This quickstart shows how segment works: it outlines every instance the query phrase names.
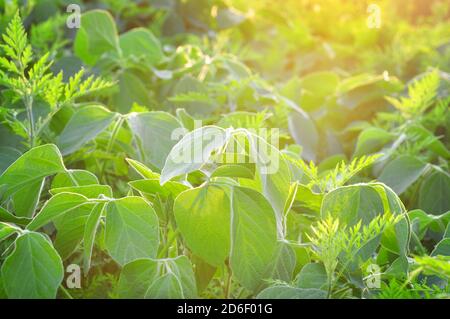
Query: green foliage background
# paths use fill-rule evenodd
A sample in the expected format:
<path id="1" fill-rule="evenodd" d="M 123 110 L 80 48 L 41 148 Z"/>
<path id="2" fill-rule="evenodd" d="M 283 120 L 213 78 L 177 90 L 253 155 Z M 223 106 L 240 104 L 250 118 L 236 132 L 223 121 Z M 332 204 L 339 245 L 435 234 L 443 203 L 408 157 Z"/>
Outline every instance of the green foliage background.
<path id="1" fill-rule="evenodd" d="M 445 1 L 244 0 L 135 0 L 76 1 L 82 12 L 80 28 L 70 29 L 65 22 L 75 19 L 65 8 L 75 1 L 0 1 L 0 298 L 448 298 L 450 294 L 450 148 L 450 5 Z M 81 289 L 67 289 L 68 265 L 81 266 Z M 181 150 L 204 148 L 190 164 L 174 161 Z M 254 157 L 278 163 L 277 172 L 269 173 L 258 163 L 237 161 Z M 379 27 L 372 28 L 374 3 L 380 11 Z M 260 133 L 279 131 L 278 145 Z M 173 139 L 173 131 L 186 134 L 179 140 Z M 242 149 L 229 148 L 238 142 Z"/>

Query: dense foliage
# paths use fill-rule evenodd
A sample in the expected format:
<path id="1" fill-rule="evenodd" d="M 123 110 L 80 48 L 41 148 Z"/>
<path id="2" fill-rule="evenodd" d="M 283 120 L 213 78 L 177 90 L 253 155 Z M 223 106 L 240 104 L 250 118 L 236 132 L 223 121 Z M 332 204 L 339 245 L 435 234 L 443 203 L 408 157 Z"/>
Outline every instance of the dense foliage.
<path id="1" fill-rule="evenodd" d="M 450 6 L 447 1 L 374 1 L 304 0 L 137 0 L 76 1 L 82 12 L 79 28 L 70 28 L 78 16 L 66 11 L 72 0 L 0 1 L 0 298 L 448 298 L 450 294 Z M 68 282 L 74 279 L 79 265 L 81 287 L 71 287 Z"/>

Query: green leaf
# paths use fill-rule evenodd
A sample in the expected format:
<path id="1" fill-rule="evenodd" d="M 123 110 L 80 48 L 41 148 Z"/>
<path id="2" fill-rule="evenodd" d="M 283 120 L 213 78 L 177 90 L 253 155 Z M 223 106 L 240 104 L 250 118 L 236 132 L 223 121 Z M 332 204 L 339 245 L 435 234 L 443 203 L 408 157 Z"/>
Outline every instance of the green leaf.
<path id="1" fill-rule="evenodd" d="M 78 31 L 74 43 L 74 50 L 76 55 L 88 65 L 94 65 L 103 54 L 107 52 L 119 52 L 119 40 L 115 23 L 111 15 L 107 11 L 101 10 L 92 10 L 82 15 L 81 20 L 81 27 Z"/>
<path id="2" fill-rule="evenodd" d="M 257 299 L 326 299 L 327 295 L 327 292 L 323 290 L 311 288 L 309 289 L 297 288 L 285 285 L 277 285 L 279 286 L 274 286 L 267 288 L 261 292 L 257 295 Z"/>
<path id="3" fill-rule="evenodd" d="M 434 215 L 438 215 L 446 212 L 450 210 L 450 177 L 448 174 L 441 171 L 435 171 L 424 180 L 420 188 L 419 194 L 418 207 L 423 210 Z"/>
<path id="4" fill-rule="evenodd" d="M 404 207 L 397 195 L 391 190 L 382 184 L 376 183 L 360 184 L 340 187 L 328 193 L 324 196 L 320 214 L 323 218 L 329 215 L 339 219 L 345 225 L 352 226 L 361 221 L 363 225 L 367 225 L 370 221 L 378 215 L 388 212 L 395 215 L 404 213 Z"/>
<path id="5" fill-rule="evenodd" d="M 13 223 L 17 225 L 24 226 L 28 224 L 31 220 L 30 218 L 22 217 L 18 217 L 12 214 L 6 210 L 1 207 L 0 208 L 0 221 L 2 222 Z"/>
<path id="6" fill-rule="evenodd" d="M 110 198 L 113 196 L 111 187 L 107 185 L 88 185 L 84 186 L 73 186 L 57 188 L 50 189 L 50 194 L 54 195 L 62 193 L 73 193 L 85 196 L 87 198 L 94 199 L 98 198 L 102 195 Z"/>
<path id="7" fill-rule="evenodd" d="M 139 58 L 144 58 L 144 60 L 149 66 L 153 66 L 157 64 L 162 60 L 164 56 L 162 50 L 161 45 L 159 41 L 149 30 L 142 28 L 135 28 L 121 35 L 119 41 L 122 52 L 124 57 L 128 58 L 132 57 Z"/>
<path id="8" fill-rule="evenodd" d="M 112 201 L 107 204 L 106 211 L 106 228 L 105 241 L 106 247 L 112 258 L 122 265 L 139 258 L 152 258 L 156 256 L 159 243 L 159 239 L 158 218 L 153 208 L 141 197 L 126 197 L 121 199 Z"/>
<path id="9" fill-rule="evenodd" d="M 327 285 L 328 279 L 327 274 L 323 265 L 318 263 L 309 263 L 304 266 L 298 276 L 296 280 L 296 287 L 301 288 L 309 288 L 324 289 Z"/>
<path id="10" fill-rule="evenodd" d="M 89 270 L 90 266 L 93 247 L 94 245 L 95 237 L 100 221 L 102 215 L 106 204 L 102 203 L 97 203 L 92 209 L 86 221 L 83 234 L 84 248 L 84 271 L 87 273 Z"/>
<path id="11" fill-rule="evenodd" d="M 397 158 L 386 165 L 378 178 L 380 182 L 384 183 L 389 186 L 399 195 L 401 194 L 421 176 L 424 172 L 427 166 L 427 164 L 416 158 L 408 155 L 404 155 Z"/>
<path id="12" fill-rule="evenodd" d="M 13 225 L 1 222 L 0 223 L 0 242 L 5 239 L 12 235 L 12 234 L 17 233 L 21 231 L 21 229 Z"/>
<path id="13" fill-rule="evenodd" d="M 262 284 L 262 280 L 266 274 L 268 266 L 272 263 L 275 254 L 278 248 L 276 216 L 271 206 L 264 196 L 256 191 L 248 188 L 240 187 L 233 187 L 231 200 L 232 204 L 232 224 L 231 235 L 232 233 L 230 263 L 234 275 L 241 284 L 251 290 L 255 290 Z"/>
<path id="14" fill-rule="evenodd" d="M 4 288 L 9 298 L 20 299 L 39 299 L 43 298 L 48 299 L 56 297 L 57 290 L 63 279 L 64 273 L 63 265 L 61 259 L 56 252 L 49 241 L 41 234 L 32 232 L 27 232 L 16 239 L 14 251 L 7 257 L 2 266 L 1 271 Z"/>
<path id="15" fill-rule="evenodd" d="M 17 192 L 13 195 L 12 200 L 13 205 L 15 214 L 20 217 L 32 217 L 38 204 L 44 183 L 45 179 L 43 178 L 40 180 L 38 180 L 23 187 L 21 191 Z"/>
<path id="16" fill-rule="evenodd" d="M 67 213 L 69 213 L 79 208 L 84 205 L 88 204 L 88 200 L 85 196 L 73 193 L 61 193 L 56 195 L 49 199 L 27 227 L 27 229 L 32 231 L 36 230 L 54 220 L 54 219 Z"/>
<path id="17" fill-rule="evenodd" d="M 356 157 L 374 153 L 378 151 L 386 144 L 394 139 L 395 135 L 380 128 L 373 127 L 365 129 L 361 132 L 358 138 L 354 154 L 353 156 Z"/>
<path id="18" fill-rule="evenodd" d="M 190 188 L 185 185 L 178 182 L 172 181 L 167 182 L 164 186 L 160 185 L 159 179 L 147 179 L 145 180 L 141 180 L 133 181 L 129 183 L 132 188 L 135 189 L 144 194 L 154 195 L 159 194 L 162 198 L 166 199 L 170 196 L 175 199 L 180 193 Z"/>
<path id="19" fill-rule="evenodd" d="M 31 184 L 41 180 L 46 177 L 58 173 L 64 172 L 65 168 L 63 163 L 61 154 L 55 145 L 49 144 L 37 147 L 36 147 L 25 153 L 12 164 L 0 177 L 0 185 L 4 187 L 5 191 L 4 196 L 9 196 L 27 187 Z"/>
<path id="20" fill-rule="evenodd" d="M 120 275 L 117 292 L 120 298 L 130 298 L 134 299 L 149 298 L 155 299 L 176 298 L 196 298 L 197 292 L 194 273 L 188 257 L 180 256 L 176 258 L 160 259 L 139 259 L 129 263 L 124 266 Z"/>
<path id="21" fill-rule="evenodd" d="M 215 185 L 207 185 L 201 187 L 185 191 L 176 198 L 173 209 L 178 228 L 186 242 L 187 245 L 195 255 L 200 257 L 210 264 L 216 266 L 221 265 L 229 254 L 230 250 L 230 199 L 223 188 Z"/>
<path id="22" fill-rule="evenodd" d="M 450 238 L 444 238 L 438 243 L 437 244 L 431 254 L 431 256 L 436 256 L 440 255 L 445 256 L 450 256 Z"/>
<path id="23" fill-rule="evenodd" d="M 74 169 L 76 170 L 68 170 L 62 173 L 58 173 L 53 179 L 51 186 L 52 189 L 62 188 L 65 187 L 79 186 L 96 185 L 100 183 L 96 176 L 92 173 L 88 171 L 84 170 L 80 170 Z"/>
<path id="24" fill-rule="evenodd" d="M 134 113 L 128 117 L 128 123 L 136 139 L 140 144 L 142 151 L 141 157 L 143 158 L 143 163 L 155 167 L 160 171 L 163 167 L 168 155 L 180 136 L 176 135 L 178 130 L 179 134 L 185 132 L 180 122 L 175 117 L 168 113 L 164 112 L 148 112 L 144 113 Z"/>
<path id="25" fill-rule="evenodd" d="M 195 130 L 187 134 L 173 147 L 168 156 L 161 174 L 161 184 L 165 183 L 174 177 L 189 173 L 199 169 L 207 162 L 213 152 L 214 151 L 224 146 L 229 139 L 230 136 L 228 131 L 216 126 L 206 126 Z"/>
<path id="26" fill-rule="evenodd" d="M 117 114 L 109 111 L 109 110 L 102 106 L 96 105 L 89 105 L 78 110 L 71 118 L 58 138 L 57 144 L 63 155 L 68 155 L 78 150 L 86 143 L 94 139 L 99 134 L 107 128 L 117 116 Z"/>

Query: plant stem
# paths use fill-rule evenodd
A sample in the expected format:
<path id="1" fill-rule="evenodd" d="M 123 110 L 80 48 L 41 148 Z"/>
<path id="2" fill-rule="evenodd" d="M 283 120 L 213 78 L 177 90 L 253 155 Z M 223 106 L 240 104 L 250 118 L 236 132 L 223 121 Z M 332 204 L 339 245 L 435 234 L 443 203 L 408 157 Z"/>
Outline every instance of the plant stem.
<path id="1" fill-rule="evenodd" d="M 227 263 L 227 273 L 228 275 L 226 285 L 225 284 L 224 297 L 225 299 L 229 299 L 230 290 L 232 278 L 232 273 L 231 269 Z"/>
<path id="2" fill-rule="evenodd" d="M 180 233 L 180 232 L 177 228 L 173 233 L 168 239 L 165 245 L 158 255 L 159 258 L 163 258 L 167 256 L 166 255 L 169 249 Z"/>
<path id="3" fill-rule="evenodd" d="M 122 125 L 124 121 L 124 117 L 122 116 L 120 116 L 120 117 L 117 121 L 113 129 L 111 136 L 111 138 L 108 143 L 106 151 L 108 153 L 110 152 L 113 146 Z M 100 175 L 103 179 L 103 174 L 105 169 L 106 163 L 104 160 L 101 166 Z"/>
<path id="4" fill-rule="evenodd" d="M 30 148 L 33 148 L 35 145 L 35 126 L 32 107 L 33 102 L 33 98 L 32 96 L 27 94 L 24 98 L 24 103 L 26 108 L 27 114 L 28 119 L 30 127 L 29 130 L 29 138 Z"/>

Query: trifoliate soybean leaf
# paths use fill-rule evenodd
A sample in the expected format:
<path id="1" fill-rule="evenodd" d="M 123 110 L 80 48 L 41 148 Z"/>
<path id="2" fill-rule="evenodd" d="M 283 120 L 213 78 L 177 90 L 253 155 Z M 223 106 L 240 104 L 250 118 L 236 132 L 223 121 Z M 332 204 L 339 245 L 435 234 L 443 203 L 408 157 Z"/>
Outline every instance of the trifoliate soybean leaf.
<path id="1" fill-rule="evenodd" d="M 7 257 L 2 266 L 1 271 L 4 288 L 7 294 L 8 298 L 19 299 L 50 299 L 56 297 L 57 290 L 63 279 L 64 273 L 63 265 L 61 259 L 48 240 L 42 234 L 31 232 L 27 232 L 16 239 L 14 251 Z"/>
<path id="2" fill-rule="evenodd" d="M 28 224 L 31 220 L 31 218 L 23 217 L 18 217 L 9 212 L 1 207 L 0 208 L 0 222 L 13 223 L 17 225 L 24 226 Z"/>
<path id="3" fill-rule="evenodd" d="M 93 199 L 99 198 L 102 194 L 103 195 L 110 198 L 113 196 L 111 187 L 107 185 L 88 185 L 84 186 L 76 186 L 68 187 L 54 188 L 50 190 L 50 194 L 54 195 L 62 193 L 73 193 L 85 196 L 85 197 Z"/>
<path id="4" fill-rule="evenodd" d="M 147 106 L 151 104 L 151 93 L 150 89 L 146 87 L 146 81 L 130 70 L 126 70 L 119 75 L 118 90 L 116 94 L 113 98 L 113 102 L 116 109 L 117 110 L 122 113 L 126 113 L 130 111 L 134 103 L 136 103 L 140 105 Z"/>
<path id="5" fill-rule="evenodd" d="M 326 289 L 328 280 L 327 274 L 323 265 L 319 263 L 309 263 L 304 266 L 301 270 L 296 280 L 296 287 L 301 288 L 307 288 Z"/>
<path id="6" fill-rule="evenodd" d="M 84 259 L 84 272 L 88 273 L 90 266 L 93 247 L 98 226 L 106 204 L 104 203 L 99 203 L 94 205 L 85 223 L 83 235 L 84 249 L 84 253 L 83 255 Z"/>
<path id="7" fill-rule="evenodd" d="M 92 173 L 88 171 L 84 170 L 80 170 L 74 169 L 76 170 L 68 170 L 62 173 L 58 173 L 53 179 L 51 186 L 52 189 L 67 187 L 77 186 L 81 186 L 94 185 L 99 184 L 99 181 L 96 176 Z"/>
<path id="8" fill-rule="evenodd" d="M 424 162 L 412 156 L 404 155 L 397 158 L 386 165 L 379 177 L 379 181 L 389 186 L 399 195 L 401 194 L 420 177 L 423 173 L 427 166 Z"/>
<path id="9" fill-rule="evenodd" d="M 288 121 L 289 131 L 297 144 L 302 146 L 303 150 L 302 157 L 308 161 L 315 160 L 317 156 L 318 149 L 319 137 L 317 129 L 313 121 L 306 112 L 300 111 L 292 111 L 288 117 Z"/>
<path id="10" fill-rule="evenodd" d="M 293 273 L 296 265 L 296 257 L 295 252 L 288 243 L 279 240 L 275 254 L 271 263 L 269 274 L 266 276 L 272 280 L 278 280 L 288 282 L 292 280 Z"/>
<path id="11" fill-rule="evenodd" d="M 0 222 L 0 241 L 1 241 L 7 238 L 13 234 L 21 231 L 21 229 L 14 225 L 2 222 Z"/>
<path id="12" fill-rule="evenodd" d="M 163 167 L 168 155 L 173 147 L 186 131 L 178 120 L 170 114 L 165 112 L 147 112 L 133 114 L 128 117 L 128 123 L 136 139 L 140 144 L 142 152 L 143 163 L 155 167 L 160 171 Z"/>
<path id="13" fill-rule="evenodd" d="M 185 185 L 178 182 L 172 181 L 167 182 L 164 186 L 160 185 L 159 179 L 147 179 L 145 180 L 141 180 L 133 181 L 129 183 L 132 188 L 135 189 L 144 194 L 148 194 L 153 195 L 159 194 L 163 198 L 167 199 L 170 196 L 175 199 L 180 193 L 190 188 Z"/>
<path id="14" fill-rule="evenodd" d="M 386 188 L 382 184 L 374 183 L 369 184 L 360 184 L 340 187 L 330 192 L 324 196 L 321 211 L 322 218 L 330 215 L 338 218 L 344 225 L 353 226 L 361 220 L 363 225 L 367 224 L 378 215 L 389 212 L 394 215 L 403 213 L 403 206 L 397 196 L 393 191 Z"/>
<path id="15" fill-rule="evenodd" d="M 160 174 L 154 172 L 149 168 L 142 163 L 138 161 L 128 158 L 126 160 L 131 167 L 142 177 L 148 179 L 158 179 L 160 178 Z"/>
<path id="16" fill-rule="evenodd" d="M 211 178 L 214 177 L 223 177 L 246 178 L 253 179 L 255 176 L 255 169 L 254 165 L 248 164 L 226 164 L 220 166 L 216 169 L 214 171 L 211 176 Z"/>
<path id="17" fill-rule="evenodd" d="M 213 266 L 220 266 L 229 254 L 230 250 L 230 200 L 225 190 L 221 187 L 213 185 L 208 185 L 185 191 L 176 198 L 173 209 L 178 228 L 186 242 L 187 246 L 191 249 L 194 254 L 200 257 Z"/>
<path id="18" fill-rule="evenodd" d="M 12 201 L 14 209 L 15 215 L 22 217 L 32 217 L 39 201 L 42 190 L 44 184 L 45 178 L 40 179 L 42 180 L 37 180 L 33 182 L 28 185 L 24 186 L 20 192 L 16 192 L 12 197 Z"/>
<path id="19" fill-rule="evenodd" d="M 5 192 L 3 196 L 9 196 L 23 189 L 33 183 L 36 183 L 45 177 L 59 173 L 64 172 L 65 168 L 62 161 L 62 157 L 57 147 L 51 144 L 35 147 L 24 154 L 13 163 L 0 177 L 0 186 L 3 186 Z"/>
<path id="20" fill-rule="evenodd" d="M 94 65 L 103 54 L 109 52 L 119 52 L 119 40 L 115 23 L 111 15 L 107 11 L 101 10 L 92 10 L 82 15 L 81 20 L 80 27 L 75 38 L 74 47 L 75 54 L 85 63 L 89 65 Z"/>
<path id="21" fill-rule="evenodd" d="M 152 258 L 156 256 L 159 243 L 159 239 L 158 218 L 153 208 L 141 197 L 126 197 L 121 199 L 112 201 L 107 204 L 106 211 L 106 223 L 105 244 L 112 258 L 122 265 L 140 258 Z"/>
<path id="22" fill-rule="evenodd" d="M 383 146 L 391 141 L 395 138 L 395 135 L 381 128 L 372 127 L 362 131 L 358 137 L 354 154 L 353 156 L 356 157 L 374 153 L 380 150 Z"/>
<path id="23" fill-rule="evenodd" d="M 85 196 L 73 193 L 61 193 L 54 196 L 47 201 L 44 205 L 39 213 L 38 213 L 27 227 L 28 230 L 36 230 L 52 221 L 56 218 L 72 211 L 73 211 L 82 206 L 88 204 L 88 200 Z"/>
<path id="24" fill-rule="evenodd" d="M 436 256 L 440 255 L 445 256 L 450 256 L 450 238 L 444 238 L 438 243 L 436 245 L 434 249 L 431 254 L 431 256 Z"/>
<path id="25" fill-rule="evenodd" d="M 450 210 L 450 178 L 449 174 L 442 171 L 436 170 L 430 175 L 425 179 L 420 188 L 418 204 L 418 208 L 422 209 L 426 212 L 434 215 L 438 215 L 446 212 Z"/>
<path id="26" fill-rule="evenodd" d="M 96 105 L 89 105 L 78 110 L 72 117 L 65 127 L 58 139 L 57 145 L 60 148 L 63 155 L 68 155 L 78 150 L 86 143 L 94 139 L 99 134 L 108 127 L 117 116 L 117 114 L 109 111 L 109 110 L 102 106 Z"/>
<path id="27" fill-rule="evenodd" d="M 118 286 L 118 293 L 120 298 L 150 298 L 154 299 L 169 298 L 195 298 L 197 295 L 195 279 L 191 264 L 186 256 L 180 256 L 175 258 L 161 259 L 139 259 L 129 263 L 124 266 L 121 273 Z M 175 295 L 172 295 L 171 289 L 175 289 Z M 167 279 L 167 274 L 171 274 L 171 278 Z"/>
<path id="28" fill-rule="evenodd" d="M 138 259 L 124 265 L 120 274 L 117 291 L 120 298 L 140 299 L 144 298 L 147 291 L 151 284 L 158 275 L 159 269 L 159 264 L 157 260 L 149 259 Z"/>
<path id="29" fill-rule="evenodd" d="M 159 41 L 149 30 L 142 28 L 135 28 L 121 35 L 119 41 L 123 56 L 126 58 L 134 57 L 138 59 L 143 59 L 149 66 L 153 66 L 157 64 L 162 60 L 164 56 L 162 50 L 161 45 Z"/>
<path id="30" fill-rule="evenodd" d="M 262 194 L 252 189 L 240 187 L 233 187 L 231 200 L 232 204 L 232 209 L 231 216 L 232 220 L 231 241 L 231 251 L 230 262 L 233 273 L 236 279 L 244 286 L 251 290 L 255 290 L 261 285 L 268 268 L 273 259 L 278 246 L 277 239 L 277 231 L 276 216 L 271 206 Z"/>
<path id="31" fill-rule="evenodd" d="M 312 288 L 308 289 L 297 288 L 285 285 L 281 285 L 277 286 L 274 286 L 267 288 L 257 295 L 257 299 L 326 299 L 327 296 L 327 292 L 323 290 L 317 289 Z"/>
<path id="32" fill-rule="evenodd" d="M 174 177 L 189 173 L 199 169 L 204 164 L 208 161 L 212 153 L 225 145 L 225 143 L 230 139 L 229 131 L 215 126 L 206 126 L 195 130 L 185 135 L 172 149 L 167 157 L 164 167 L 161 174 L 161 184 L 163 184 Z"/>
<path id="33" fill-rule="evenodd" d="M 53 222 L 57 231 L 55 240 L 54 241 L 54 246 L 61 257 L 64 260 L 72 255 L 78 247 L 82 240 L 86 223 L 89 215 L 95 205 L 94 203 L 90 203 L 78 207 L 65 214 L 55 218 Z"/>

